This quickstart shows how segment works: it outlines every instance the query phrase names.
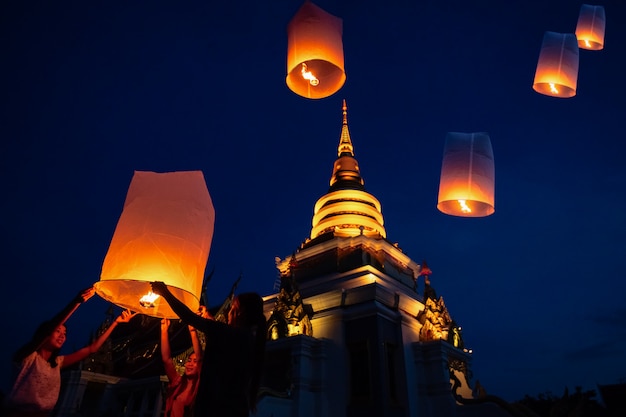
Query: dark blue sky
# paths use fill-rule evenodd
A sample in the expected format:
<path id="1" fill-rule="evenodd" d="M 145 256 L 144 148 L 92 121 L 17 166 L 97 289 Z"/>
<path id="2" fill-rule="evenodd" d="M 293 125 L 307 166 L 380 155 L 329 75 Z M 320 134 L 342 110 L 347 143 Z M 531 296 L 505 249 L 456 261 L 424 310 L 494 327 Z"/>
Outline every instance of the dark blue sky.
<path id="1" fill-rule="evenodd" d="M 465 343 L 474 349 L 473 374 L 490 393 L 512 400 L 546 391 L 560 395 L 565 386 L 591 388 L 626 378 L 626 225 L 625 102 L 626 4 L 616 0 L 604 3 L 607 19 L 605 50 L 581 51 L 577 95 L 567 100 L 536 94 L 531 87 L 544 31 L 574 32 L 581 2 L 568 0 L 522 1 L 390 1 L 322 0 L 315 3 L 343 19 L 346 85 L 326 100 L 306 100 L 286 88 L 286 25 L 302 3 L 295 0 L 264 0 L 251 2 L 66 2 L 4 1 L 0 7 L 2 97 L 0 161 L 4 282 L 0 312 L 5 319 L 0 372 L 3 390 L 8 389 L 9 357 L 42 320 L 49 318 L 81 289 L 96 282 L 134 171 L 203 170 L 216 211 L 215 233 L 207 269 L 216 269 L 208 293 L 210 304 L 220 303 L 241 271 L 240 289 L 270 294 L 277 274 L 273 258 L 289 256 L 309 234 L 314 203 L 327 190 L 341 130 L 341 100 L 347 99 L 350 132 L 367 190 L 381 201 L 388 238 L 420 264 L 425 258 L 433 271 L 431 282 L 445 301 L 453 318 L 463 326 Z M 490 133 L 496 165 L 496 213 L 488 218 L 452 218 L 435 209 L 444 138 L 449 131 Z M 102 320 L 107 304 L 95 296 L 70 319 L 67 348 L 79 348 Z"/>

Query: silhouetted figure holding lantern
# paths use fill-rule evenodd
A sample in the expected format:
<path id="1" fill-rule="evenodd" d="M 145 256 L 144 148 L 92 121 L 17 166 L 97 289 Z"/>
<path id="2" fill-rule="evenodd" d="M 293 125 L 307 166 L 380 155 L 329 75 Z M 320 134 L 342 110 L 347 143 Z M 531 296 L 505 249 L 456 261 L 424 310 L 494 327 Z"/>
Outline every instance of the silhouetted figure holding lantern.
<path id="1" fill-rule="evenodd" d="M 67 355 L 60 355 L 60 351 L 66 339 L 66 328 L 64 324 L 80 305 L 92 297 L 95 293 L 94 288 L 89 288 L 82 291 L 61 311 L 52 319 L 41 324 L 38 328 L 30 341 L 19 349 L 14 355 L 13 360 L 17 368 L 17 372 L 12 389 L 5 399 L 3 417 L 45 417 L 50 415 L 57 402 L 61 384 L 61 370 L 82 360 L 98 350 L 110 335 L 118 323 L 126 323 L 136 314 L 126 310 L 91 344 Z"/>
<path id="2" fill-rule="evenodd" d="M 166 318 L 161 319 L 161 354 L 166 374 L 169 381 L 166 399 L 165 417 L 191 417 L 195 398 L 198 390 L 199 384 L 200 367 L 202 360 L 202 350 L 196 329 L 188 325 L 193 347 L 193 351 L 186 360 L 183 376 L 178 373 L 172 361 L 168 332 L 170 321 Z"/>
<path id="3" fill-rule="evenodd" d="M 231 417 L 248 416 L 251 411 L 256 411 L 257 395 L 265 350 L 266 321 L 263 311 L 263 300 L 257 293 L 242 293 L 234 298 L 228 313 L 228 324 L 201 317 L 174 296 L 163 282 L 152 282 L 152 291 L 165 299 L 173 310 L 186 324 L 191 325 L 206 336 L 206 346 L 202 364 L 201 376 L 194 411 L 194 416 L 211 417 Z"/>

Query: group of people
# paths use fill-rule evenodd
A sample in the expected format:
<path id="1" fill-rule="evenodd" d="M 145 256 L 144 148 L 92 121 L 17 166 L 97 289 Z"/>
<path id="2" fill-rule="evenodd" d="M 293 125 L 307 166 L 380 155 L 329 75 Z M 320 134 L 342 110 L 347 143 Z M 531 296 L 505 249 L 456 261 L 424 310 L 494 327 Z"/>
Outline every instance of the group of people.
<path id="1" fill-rule="evenodd" d="M 186 362 L 184 372 L 179 374 L 172 360 L 168 333 L 170 322 L 167 318 L 161 319 L 161 355 L 168 380 L 168 386 L 165 402 L 164 417 L 244 417 L 255 411 L 265 349 L 266 327 L 262 298 L 257 293 L 241 293 L 233 299 L 228 315 L 227 323 L 217 322 L 203 306 L 199 312 L 193 311 L 174 296 L 163 282 L 152 282 L 152 291 L 165 299 L 173 310 L 189 328 L 193 349 Z M 89 345 L 69 354 L 61 355 L 60 351 L 66 339 L 65 323 L 81 304 L 93 296 L 96 290 L 92 287 L 82 291 L 58 314 L 38 327 L 30 341 L 16 351 L 13 360 L 17 370 L 12 389 L 5 399 L 1 417 L 47 417 L 51 415 L 58 399 L 61 385 L 61 370 L 82 360 L 99 349 L 119 323 L 127 323 L 137 314 L 125 309 L 108 328 Z M 197 332 L 204 334 L 204 350 Z"/>

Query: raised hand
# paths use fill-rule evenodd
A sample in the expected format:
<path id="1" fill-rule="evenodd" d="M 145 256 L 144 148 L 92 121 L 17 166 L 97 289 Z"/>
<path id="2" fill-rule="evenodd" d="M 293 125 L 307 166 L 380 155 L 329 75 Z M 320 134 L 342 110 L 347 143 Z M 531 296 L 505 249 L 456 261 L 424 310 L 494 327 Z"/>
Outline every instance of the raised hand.
<path id="1" fill-rule="evenodd" d="M 214 319 L 212 315 L 205 305 L 201 305 L 198 310 L 197 313 L 200 317 L 207 319 Z"/>
<path id="2" fill-rule="evenodd" d="M 117 317 L 116 322 L 121 323 L 128 323 L 132 318 L 138 314 L 137 312 L 132 312 L 131 310 L 127 309 L 126 309 Z"/>
<path id="3" fill-rule="evenodd" d="M 91 298 L 95 293 L 95 289 L 93 286 L 82 290 L 78 293 L 76 297 L 76 301 L 80 303 L 84 302 Z"/>
<path id="4" fill-rule="evenodd" d="M 164 282 L 159 281 L 151 282 L 152 292 L 158 295 L 163 295 L 168 291 L 167 286 Z"/>
<path id="5" fill-rule="evenodd" d="M 202 305 L 200 306 L 199 307 L 197 313 L 199 316 L 204 318 L 208 318 L 208 314 L 209 314 L 207 309 L 206 306 Z"/>

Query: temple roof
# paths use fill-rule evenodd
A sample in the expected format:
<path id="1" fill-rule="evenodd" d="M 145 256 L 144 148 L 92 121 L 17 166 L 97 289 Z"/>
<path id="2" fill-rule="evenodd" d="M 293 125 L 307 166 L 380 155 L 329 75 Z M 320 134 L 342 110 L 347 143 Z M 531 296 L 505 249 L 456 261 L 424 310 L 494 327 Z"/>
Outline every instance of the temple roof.
<path id="1" fill-rule="evenodd" d="M 343 99 L 343 119 L 341 135 L 338 150 L 338 157 L 334 165 L 333 173 L 330 180 L 330 187 L 329 192 L 342 189 L 355 189 L 364 190 L 364 182 L 360 175 L 358 162 L 354 156 L 354 150 L 348 127 L 347 118 L 347 108 L 346 101 Z"/>
<path id="2" fill-rule="evenodd" d="M 374 196 L 366 192 L 358 163 L 354 154 L 354 148 L 348 128 L 346 100 L 343 100 L 342 110 L 343 114 L 342 129 L 338 149 L 338 155 L 334 165 L 328 192 L 318 200 L 315 206 L 312 223 L 311 240 L 328 233 L 346 236 L 366 235 L 371 237 L 386 238 L 386 233 L 380 203 Z"/>

